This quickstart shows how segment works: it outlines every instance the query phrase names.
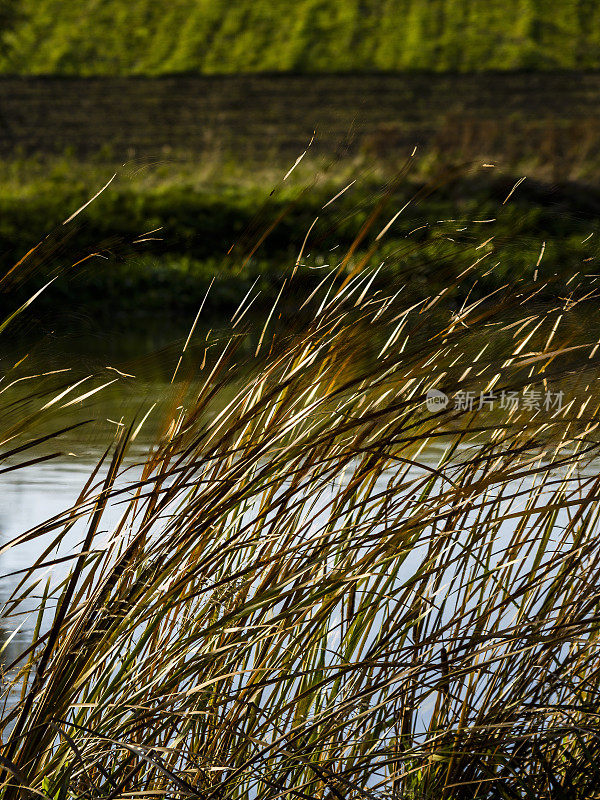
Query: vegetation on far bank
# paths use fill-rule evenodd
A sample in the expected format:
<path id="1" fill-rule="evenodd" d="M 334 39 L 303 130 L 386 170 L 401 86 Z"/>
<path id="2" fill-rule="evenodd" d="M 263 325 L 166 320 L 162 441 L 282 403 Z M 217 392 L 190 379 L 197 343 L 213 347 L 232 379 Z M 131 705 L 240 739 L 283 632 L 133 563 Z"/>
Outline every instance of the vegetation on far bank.
<path id="1" fill-rule="evenodd" d="M 346 268 L 362 260 L 378 270 L 375 287 L 405 276 L 410 291 L 417 299 L 454 278 L 472 261 L 484 256 L 496 269 L 480 278 L 476 294 L 495 289 L 501 282 L 537 272 L 545 279 L 556 274 L 563 285 L 574 273 L 595 274 L 597 266 L 599 191 L 573 183 L 553 185 L 526 179 L 504 203 L 518 177 L 484 170 L 468 173 L 460 169 L 410 173 L 391 181 L 375 171 L 309 179 L 310 168 L 285 182 L 266 174 L 252 180 L 234 175 L 217 182 L 181 172 L 175 181 L 159 175 L 119 177 L 81 214 L 67 226 L 61 223 L 101 187 L 111 172 L 97 165 L 73 180 L 74 165 L 64 160 L 19 183 L 19 173 L 7 174 L 0 192 L 0 266 L 5 273 L 28 251 L 32 239 L 44 239 L 34 254 L 38 269 L 49 278 L 59 274 L 52 298 L 40 297 L 35 314 L 49 322 L 56 320 L 56 298 L 75 314 L 88 313 L 100 324 L 158 314 L 192 314 L 213 278 L 217 278 L 206 310 L 217 315 L 231 312 L 254 281 L 258 281 L 265 303 L 277 297 L 285 270 L 297 259 L 307 231 L 313 226 L 301 259 L 306 286 L 318 283 L 330 267 L 334 267 L 370 218 L 373 203 L 378 203 L 389 220 L 403 209 L 380 242 L 374 225 L 362 235 Z M 68 257 L 81 262 L 66 275 L 59 276 Z M 24 299 L 33 288 L 26 279 L 16 289 Z M 450 303 L 460 300 L 451 292 L 445 296 Z M 346 191 L 332 203 L 327 203 L 345 187 Z M 4 307 L 8 295 L 0 296 Z"/>
<path id="2" fill-rule="evenodd" d="M 372 0 L 299 0 L 293 3 L 274 4 L 261 0 L 177 0 L 170 2 L 147 0 L 65 3 L 61 0 L 4 0 L 0 6 L 0 23 L 4 28 L 4 48 L 0 57 L 0 70 L 28 74 L 53 73 L 75 75 L 105 74 L 116 75 L 184 72 L 227 73 L 254 71 L 444 70 L 593 69 L 600 67 L 600 7 L 589 0 Z"/>

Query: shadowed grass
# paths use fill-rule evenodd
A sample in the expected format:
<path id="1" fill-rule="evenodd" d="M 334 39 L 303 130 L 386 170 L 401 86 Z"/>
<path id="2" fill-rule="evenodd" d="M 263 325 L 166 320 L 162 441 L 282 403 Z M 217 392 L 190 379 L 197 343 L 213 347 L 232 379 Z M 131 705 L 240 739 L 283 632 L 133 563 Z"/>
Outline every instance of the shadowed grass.
<path id="1" fill-rule="evenodd" d="M 5 704 L 1 798 L 177 798 L 591 798 L 600 792 L 598 729 L 600 561 L 597 452 L 597 337 L 591 329 L 576 333 L 585 285 L 549 309 L 534 306 L 542 285 L 521 280 L 475 302 L 467 298 L 480 265 L 467 268 L 454 288 L 466 301 L 453 311 L 443 307 L 444 293 L 406 305 L 401 285 L 372 290 L 373 269 L 353 265 L 350 257 L 341 259 L 310 297 L 304 297 L 300 269 L 289 271 L 280 297 L 258 327 L 245 315 L 252 293 L 234 315 L 231 333 L 188 372 L 159 439 L 142 464 L 132 464 L 127 451 L 143 420 L 136 418 L 108 449 L 73 507 L 4 547 L 19 547 L 50 536 L 4 606 L 4 627 L 28 617 L 33 644 L 6 668 Z M 425 397 L 433 387 L 446 393 L 451 401 L 437 412 L 428 410 Z M 294 319 L 280 320 L 278 309 L 284 300 L 301 310 Z M 499 406 L 478 408 L 481 393 L 494 391 Z M 498 408 L 512 391 L 522 398 L 519 407 Z M 565 403 L 544 409 L 544 401 L 561 391 Z M 76 553 L 64 551 L 73 534 L 79 542 Z M 52 562 L 67 555 L 68 571 Z"/>

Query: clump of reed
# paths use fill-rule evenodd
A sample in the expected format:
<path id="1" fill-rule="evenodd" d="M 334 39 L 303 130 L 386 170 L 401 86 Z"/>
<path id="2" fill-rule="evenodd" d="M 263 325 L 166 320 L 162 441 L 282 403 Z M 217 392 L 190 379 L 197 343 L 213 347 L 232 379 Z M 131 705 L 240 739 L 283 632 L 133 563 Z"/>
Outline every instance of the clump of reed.
<path id="1" fill-rule="evenodd" d="M 248 322 L 249 295 L 233 318 L 231 332 L 199 363 L 182 366 L 178 402 L 146 460 L 133 464 L 127 451 L 145 417 L 134 418 L 109 448 L 72 507 L 4 546 L 33 546 L 41 536 L 52 538 L 19 579 L 3 610 L 4 626 L 33 617 L 31 644 L 6 670 L 4 694 L 19 700 L 5 706 L 0 762 L 3 800 L 37 796 L 52 798 L 324 798 L 591 798 L 600 793 L 599 708 L 600 672 L 600 577 L 597 355 L 589 330 L 575 336 L 581 306 L 574 292 L 551 309 L 534 306 L 541 284 L 524 280 L 488 296 L 449 309 L 443 294 L 406 305 L 400 285 L 374 289 L 374 271 L 353 262 L 351 252 L 308 298 L 302 296 L 301 268 L 291 270 L 278 302 L 261 323 Z M 479 408 L 480 392 L 528 394 L 540 407 Z M 428 409 L 427 392 L 444 391 L 449 405 Z M 301 309 L 294 319 L 281 320 L 277 312 L 285 300 Z M 564 406 L 544 408 L 544 396 L 565 390 Z M 75 530 L 80 543 L 74 553 L 59 550 Z M 479 268 L 474 264 L 458 281 L 463 288 Z M 472 391 L 474 407 L 456 402 Z M 250 341 L 251 360 L 239 359 Z"/>

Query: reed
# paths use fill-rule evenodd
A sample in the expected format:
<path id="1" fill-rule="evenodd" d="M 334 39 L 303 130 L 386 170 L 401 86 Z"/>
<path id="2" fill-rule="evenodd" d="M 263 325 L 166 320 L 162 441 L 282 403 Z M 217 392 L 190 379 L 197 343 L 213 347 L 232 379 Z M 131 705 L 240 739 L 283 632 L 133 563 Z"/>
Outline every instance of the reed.
<path id="1" fill-rule="evenodd" d="M 155 445 L 141 463 L 128 454 L 144 417 L 140 416 L 110 445 L 73 507 L 3 547 L 33 546 L 40 536 L 54 537 L 20 578 L 3 611 L 4 627 L 17 624 L 34 603 L 32 643 L 5 671 L 5 705 L 1 756 L 3 800 L 40 796 L 50 798 L 274 798 L 589 798 L 599 796 L 600 582 L 597 356 L 592 330 L 579 331 L 586 286 L 550 308 L 535 307 L 541 284 L 524 280 L 470 303 L 467 292 L 482 267 L 474 263 L 448 292 L 467 299 L 452 310 L 440 295 L 407 307 L 400 284 L 385 291 L 372 289 L 373 270 L 354 263 L 350 252 L 309 297 L 302 295 L 302 266 L 291 269 L 279 299 L 259 325 L 246 313 L 252 294 L 234 315 L 230 332 L 197 365 L 186 352 L 176 381 L 179 392 Z M 521 396 L 519 408 L 478 408 L 480 392 Z M 426 393 L 435 388 L 450 397 L 447 407 L 428 410 Z M 566 391 L 563 408 L 543 409 L 545 394 Z M 300 309 L 292 320 L 277 316 L 284 300 Z M 460 392 L 473 392 L 473 409 L 459 407 Z M 80 544 L 74 553 L 60 548 L 76 531 Z M 523 406 L 537 391 L 541 410 Z"/>

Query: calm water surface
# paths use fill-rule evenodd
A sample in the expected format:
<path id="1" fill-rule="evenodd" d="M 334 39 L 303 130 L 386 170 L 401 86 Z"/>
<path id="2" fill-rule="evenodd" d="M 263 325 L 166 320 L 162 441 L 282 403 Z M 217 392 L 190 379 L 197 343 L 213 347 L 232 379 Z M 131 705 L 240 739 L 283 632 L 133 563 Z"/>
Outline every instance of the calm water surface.
<path id="1" fill-rule="evenodd" d="M 128 424 L 135 418 L 140 419 L 154 404 L 154 409 L 130 453 L 130 461 L 136 462 L 154 440 L 162 422 L 181 402 L 183 382 L 170 383 L 188 331 L 165 330 L 158 336 L 68 337 L 46 339 L 35 345 L 27 361 L 19 367 L 19 375 L 67 368 L 70 372 L 53 377 L 55 385 L 49 384 L 47 397 L 33 399 L 30 410 L 35 410 L 54 396 L 70 382 L 85 380 L 79 388 L 65 397 L 63 402 L 104 383 L 114 382 L 92 397 L 49 416 L 44 428 L 35 432 L 40 435 L 85 419 L 90 421 L 83 427 L 60 438 L 59 447 L 53 442 L 43 445 L 35 454 L 61 451 L 61 457 L 0 475 L 0 546 L 72 505 L 87 481 L 91 470 L 121 424 Z M 50 540 L 46 538 L 0 552 L 0 605 L 9 595 L 19 580 L 18 571 L 28 566 Z M 33 603 L 31 614 L 0 657 L 0 661 L 9 662 L 28 640 L 35 616 Z M 11 374 L 11 367 L 30 351 L 26 344 L 15 344 L 13 349 L 0 353 L 0 375 Z M 200 362 L 208 332 L 204 330 L 196 334 L 198 352 L 188 352 L 188 363 L 183 365 L 178 377 L 185 378 L 191 364 Z M 67 544 L 75 553 L 79 548 L 80 534 L 75 531 Z M 0 628 L 0 646 L 11 634 Z M 433 452 L 429 461 L 435 461 L 437 455 Z M 86 381 L 88 375 L 96 376 Z"/>
<path id="2" fill-rule="evenodd" d="M 57 458 L 0 474 L 0 546 L 71 506 L 77 498 L 102 454 L 120 426 L 140 418 L 154 405 L 153 410 L 129 454 L 130 463 L 138 460 L 155 439 L 162 422 L 180 401 L 182 383 L 170 384 L 186 335 L 186 331 L 165 329 L 160 335 L 145 336 L 139 333 L 135 335 L 48 337 L 34 343 L 28 341 L 5 343 L 0 358 L 0 375 L 8 376 L 3 385 L 16 378 L 57 370 L 69 370 L 44 379 L 44 395 L 28 399 L 12 408 L 6 401 L 2 431 L 42 406 L 72 383 L 82 380 L 81 386 L 66 395 L 47 412 L 41 425 L 34 427 L 28 435 L 42 436 L 71 424 L 87 421 L 82 427 L 36 447 L 35 456 L 61 453 Z M 13 573 L 28 566 L 50 541 L 50 537 L 42 537 L 34 542 L 9 548 L 0 554 L 0 604 L 8 597 L 20 578 Z M 26 639 L 32 623 L 30 619 L 23 621 L 23 628 L 11 641 L 0 660 L 7 661 Z M 4 397 L 13 400 L 24 397 L 30 384 L 25 379 L 7 391 Z M 60 405 L 110 381 L 115 381 L 87 399 L 60 410 Z M 10 465 L 31 459 L 32 455 L 26 452 L 10 460 Z M 74 552 L 78 545 L 79 537 L 76 531 L 68 542 Z M 7 638 L 7 631 L 0 628 L 0 643 Z M 27 359 L 17 368 L 13 366 L 26 355 Z M 186 378 L 185 363 L 180 376 Z"/>

